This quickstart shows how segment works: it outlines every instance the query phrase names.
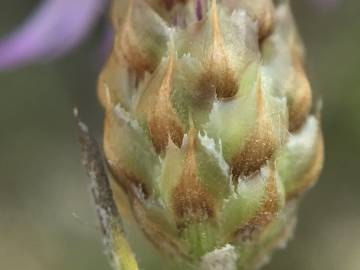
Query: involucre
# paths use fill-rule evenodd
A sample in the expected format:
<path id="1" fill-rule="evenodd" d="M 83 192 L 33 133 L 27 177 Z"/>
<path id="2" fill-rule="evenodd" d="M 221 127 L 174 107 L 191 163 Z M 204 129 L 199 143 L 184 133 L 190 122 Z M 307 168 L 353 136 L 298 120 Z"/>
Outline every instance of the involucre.
<path id="1" fill-rule="evenodd" d="M 112 51 L 99 79 L 99 96 L 105 112 L 103 151 L 113 200 L 122 219 L 122 225 L 117 219 L 119 231 L 113 230 L 114 226 L 105 226 L 105 232 L 115 238 L 118 233 L 124 248 L 109 247 L 124 269 L 197 269 L 216 270 L 254 269 L 263 263 L 274 248 L 284 244 L 291 235 L 295 222 L 297 200 L 318 178 L 323 158 L 323 143 L 318 117 L 310 114 L 312 104 L 311 89 L 303 67 L 304 51 L 287 1 L 253 0 L 113 0 L 112 15 L 115 37 Z M 124 263 L 130 255 L 132 264 Z M 102 215 L 112 215 L 111 211 Z"/>

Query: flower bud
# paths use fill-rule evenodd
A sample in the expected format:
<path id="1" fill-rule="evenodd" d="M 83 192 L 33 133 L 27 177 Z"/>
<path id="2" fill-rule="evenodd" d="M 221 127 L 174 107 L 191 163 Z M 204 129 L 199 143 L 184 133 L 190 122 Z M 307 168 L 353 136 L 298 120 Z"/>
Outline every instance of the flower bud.
<path id="1" fill-rule="evenodd" d="M 310 114 L 311 104 L 311 89 L 303 68 L 303 49 L 287 2 L 278 3 L 268 0 L 211 1 L 113 0 L 113 22 L 117 33 L 113 51 L 99 79 L 99 96 L 105 111 L 104 139 L 103 146 L 109 179 L 114 195 L 114 203 L 122 216 L 124 233 L 142 269 L 223 269 L 227 270 L 252 269 L 262 264 L 274 248 L 285 243 L 294 228 L 297 200 L 317 179 L 322 166 L 323 146 L 319 120 Z"/>

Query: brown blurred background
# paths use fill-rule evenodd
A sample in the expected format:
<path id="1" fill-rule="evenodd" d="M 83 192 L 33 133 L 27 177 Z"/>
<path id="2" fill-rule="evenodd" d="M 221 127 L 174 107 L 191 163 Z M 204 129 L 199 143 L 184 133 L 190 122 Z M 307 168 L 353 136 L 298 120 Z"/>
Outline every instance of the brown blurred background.
<path id="1" fill-rule="evenodd" d="M 88 190 L 88 181 L 79 160 L 79 147 L 72 112 L 74 106 L 78 107 L 82 116 L 96 135 L 101 133 L 102 112 L 95 95 L 96 77 L 101 65 L 99 54 L 100 35 L 105 25 L 100 25 L 86 42 L 62 59 L 0 74 L 0 270 L 110 270 L 102 250 L 100 234 L 95 217 L 93 205 Z M 345 0 L 334 10 L 322 10 L 311 4 L 311 0 L 294 1 L 293 6 L 300 30 L 307 48 L 307 68 L 316 96 L 322 97 L 324 105 L 323 114 L 323 125 L 326 142 L 326 164 L 319 183 L 307 195 L 301 205 L 297 232 L 285 251 L 278 251 L 265 270 L 360 270 L 360 74 L 360 1 Z M 29 0 L 0 0 L 0 38 L 17 26 L 39 1 Z"/>

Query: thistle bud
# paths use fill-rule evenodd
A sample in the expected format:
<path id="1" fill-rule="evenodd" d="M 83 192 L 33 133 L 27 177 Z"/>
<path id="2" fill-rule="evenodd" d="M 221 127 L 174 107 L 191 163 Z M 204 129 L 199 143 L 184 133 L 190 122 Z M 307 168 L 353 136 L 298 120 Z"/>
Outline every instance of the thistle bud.
<path id="1" fill-rule="evenodd" d="M 263 263 L 275 247 L 282 246 L 291 235 L 295 222 L 297 200 L 317 179 L 322 166 L 323 154 L 323 142 L 318 118 L 311 115 L 311 89 L 303 68 L 303 49 L 287 1 L 255 0 L 224 1 L 208 0 L 167 1 L 163 0 L 114 0 L 112 13 L 116 34 L 113 50 L 99 78 L 99 96 L 105 111 L 103 151 L 113 200 L 122 219 L 122 230 L 140 269 L 197 269 L 216 270 L 254 269 Z"/>

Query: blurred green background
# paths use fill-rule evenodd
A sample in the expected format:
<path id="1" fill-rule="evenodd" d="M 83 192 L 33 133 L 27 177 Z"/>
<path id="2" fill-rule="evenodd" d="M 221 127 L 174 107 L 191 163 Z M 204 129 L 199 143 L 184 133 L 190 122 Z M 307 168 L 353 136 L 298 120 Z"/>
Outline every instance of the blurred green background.
<path id="1" fill-rule="evenodd" d="M 78 107 L 83 118 L 100 138 L 102 123 L 102 112 L 97 100 L 95 90 L 96 80 L 101 64 L 99 53 L 100 36 L 104 26 L 98 26 L 93 35 L 78 48 L 62 59 L 0 74 L 0 270 L 110 270 L 102 249 L 100 234 L 95 217 L 93 205 L 88 190 L 88 181 L 79 160 L 79 147 L 72 112 L 74 106 Z M 307 195 L 301 206 L 296 234 L 285 251 L 277 251 L 265 270 L 356 270 L 360 268 L 360 145 L 360 1 L 352 0 L 344 1 L 335 9 L 326 11 L 318 9 L 309 0 L 295 1 L 293 6 L 300 30 L 307 48 L 307 69 L 316 96 L 323 99 L 323 125 L 326 142 L 326 164 L 319 183 Z M 29 0 L 0 0 L 0 37 L 20 23 L 39 1 Z"/>

